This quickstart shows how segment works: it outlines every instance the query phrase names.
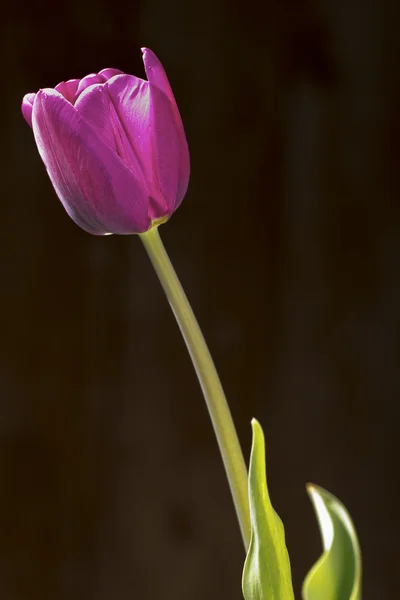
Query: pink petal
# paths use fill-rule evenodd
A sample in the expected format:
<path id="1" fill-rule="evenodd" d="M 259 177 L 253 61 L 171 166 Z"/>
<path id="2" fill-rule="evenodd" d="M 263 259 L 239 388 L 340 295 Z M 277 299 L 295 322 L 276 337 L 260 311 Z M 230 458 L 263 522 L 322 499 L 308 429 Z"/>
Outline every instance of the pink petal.
<path id="1" fill-rule="evenodd" d="M 99 137 L 94 129 L 78 111 L 57 91 L 49 89 L 39 91 L 35 98 L 32 118 L 34 134 L 38 149 L 58 196 L 71 218 L 82 228 L 90 233 L 99 235 L 111 232 L 122 234 L 139 233 L 147 230 L 151 224 L 148 213 L 148 201 L 146 195 L 135 177 L 110 146 Z"/>
<path id="2" fill-rule="evenodd" d="M 24 97 L 22 101 L 21 111 L 22 111 L 23 116 L 28 124 L 32 127 L 32 115 L 33 105 L 36 94 L 34 93 L 29 93 L 24 96 Z"/>
<path id="3" fill-rule="evenodd" d="M 157 87 L 166 94 L 172 104 L 177 105 L 168 79 L 164 69 L 161 63 L 155 54 L 149 48 L 142 48 L 143 60 L 144 65 L 147 78 L 150 83 Z"/>
<path id="4" fill-rule="evenodd" d="M 79 81 L 79 83 L 75 96 L 75 101 L 77 100 L 84 90 L 90 86 L 91 86 L 98 83 L 104 83 L 102 76 L 93 73 L 86 76 Z"/>
<path id="5" fill-rule="evenodd" d="M 102 79 L 103 82 L 105 82 L 111 78 L 117 75 L 124 74 L 123 72 L 117 69 L 109 68 L 108 68 L 101 70 L 98 74 Z"/>
<path id="6" fill-rule="evenodd" d="M 168 209 L 171 215 L 177 205 L 177 201 L 180 173 L 181 151 L 181 141 L 174 117 L 174 112 L 173 107 L 165 94 L 158 87 L 151 86 L 151 135 L 158 183 L 161 194 L 167 203 Z"/>
<path id="7" fill-rule="evenodd" d="M 172 213 L 184 197 L 187 188 L 189 176 L 189 153 L 181 119 L 175 103 L 171 103 L 169 99 L 161 89 L 133 76 L 123 75 L 110 79 L 103 87 L 109 91 L 111 104 L 118 119 L 112 122 L 114 137 L 119 143 L 117 150 L 123 160 L 131 163 L 134 173 L 138 176 L 138 168 L 143 174 L 142 184 L 147 186 L 150 205 L 150 214 L 152 219 L 157 219 Z M 129 142 L 129 148 L 125 143 L 125 135 Z M 124 140 L 124 146 L 122 150 L 122 140 Z"/>
<path id="8" fill-rule="evenodd" d="M 79 85 L 80 81 L 79 79 L 71 79 L 66 82 L 62 82 L 55 86 L 55 90 L 59 92 L 73 105 L 75 101 L 75 95 Z"/>
<path id="9" fill-rule="evenodd" d="M 143 189 L 147 190 L 147 194 L 151 196 L 154 177 L 154 170 L 152 162 L 151 140 L 149 134 L 149 87 L 148 83 L 133 76 L 125 75 L 118 75 L 110 80 L 105 84 L 100 84 L 87 88 L 77 100 L 75 107 L 93 127 L 100 136 L 111 146 L 126 165 L 140 182 Z"/>
<path id="10" fill-rule="evenodd" d="M 167 199 L 170 210 L 176 209 L 184 198 L 188 185 L 190 173 L 190 160 L 189 151 L 183 125 L 177 105 L 165 71 L 160 61 L 150 49 L 142 48 L 143 58 L 146 74 L 151 85 L 152 113 L 152 126 L 154 134 L 158 175 L 162 192 Z M 167 106 L 166 97 L 169 101 L 169 109 Z"/>

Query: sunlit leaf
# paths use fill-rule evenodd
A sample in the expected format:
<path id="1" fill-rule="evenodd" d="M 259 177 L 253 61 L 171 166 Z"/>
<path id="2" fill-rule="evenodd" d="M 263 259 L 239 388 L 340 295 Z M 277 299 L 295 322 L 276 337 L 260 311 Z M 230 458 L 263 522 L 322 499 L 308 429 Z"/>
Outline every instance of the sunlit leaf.
<path id="1" fill-rule="evenodd" d="M 361 600 L 361 553 L 355 529 L 348 512 L 341 502 L 334 496 L 322 488 L 309 484 L 307 490 L 314 506 L 320 529 L 324 551 L 322 555 L 309 572 L 303 584 L 302 595 L 304 600 Z"/>
<path id="2" fill-rule="evenodd" d="M 252 423 L 253 439 L 249 470 L 249 496 L 251 527 L 251 539 L 244 567 L 242 584 L 244 599 L 249 600 L 294 600 L 289 557 L 286 548 L 284 530 L 282 522 L 272 506 L 267 487 L 265 463 L 265 449 L 263 432 L 259 423 L 253 419 Z"/>

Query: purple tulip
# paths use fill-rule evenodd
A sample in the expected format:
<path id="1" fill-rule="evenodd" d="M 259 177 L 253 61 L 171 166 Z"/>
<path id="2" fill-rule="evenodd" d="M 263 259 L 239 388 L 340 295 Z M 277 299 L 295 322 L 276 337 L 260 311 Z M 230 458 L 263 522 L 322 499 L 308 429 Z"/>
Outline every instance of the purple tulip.
<path id="1" fill-rule="evenodd" d="M 142 52 L 147 81 L 123 73 L 115 69 L 104 69 L 100 73 L 59 83 L 54 89 L 48 88 L 26 95 L 22 103 L 22 114 L 32 128 L 38 149 L 57 194 L 68 214 L 82 229 L 94 235 L 143 233 L 153 226 L 153 222 L 168 219 L 181 202 L 187 190 L 190 169 L 188 147 L 179 111 L 165 72 L 158 58 L 149 49 L 143 48 Z"/>

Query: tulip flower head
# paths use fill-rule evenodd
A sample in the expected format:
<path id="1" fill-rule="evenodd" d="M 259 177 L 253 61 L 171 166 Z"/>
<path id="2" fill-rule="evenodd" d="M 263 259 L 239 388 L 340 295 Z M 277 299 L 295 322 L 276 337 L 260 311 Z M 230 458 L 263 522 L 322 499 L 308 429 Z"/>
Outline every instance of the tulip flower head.
<path id="1" fill-rule="evenodd" d="M 149 49 L 143 48 L 142 52 L 147 81 L 109 68 L 82 78 L 59 83 L 54 89 L 47 88 L 25 96 L 22 103 L 22 114 L 32 128 L 39 152 L 57 194 L 68 214 L 80 227 L 91 234 L 102 235 L 109 233 L 130 234 L 147 232 L 155 223 L 167 220 L 180 204 L 186 192 L 189 179 L 189 152 L 182 122 L 176 102 L 165 72 L 158 58 Z"/>

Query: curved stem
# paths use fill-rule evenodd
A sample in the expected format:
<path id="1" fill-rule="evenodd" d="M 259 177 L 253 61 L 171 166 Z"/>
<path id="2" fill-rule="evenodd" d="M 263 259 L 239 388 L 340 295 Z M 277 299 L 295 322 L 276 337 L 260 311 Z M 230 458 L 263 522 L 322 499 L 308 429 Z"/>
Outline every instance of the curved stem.
<path id="1" fill-rule="evenodd" d="M 211 356 L 194 314 L 160 238 L 157 226 L 153 226 L 147 233 L 139 234 L 159 278 L 177 321 L 187 346 L 203 392 L 219 446 L 232 495 L 246 551 L 250 541 L 250 521 L 249 516 L 247 472 L 243 456 L 229 407 Z"/>

